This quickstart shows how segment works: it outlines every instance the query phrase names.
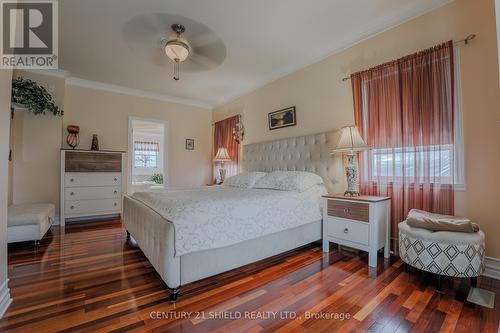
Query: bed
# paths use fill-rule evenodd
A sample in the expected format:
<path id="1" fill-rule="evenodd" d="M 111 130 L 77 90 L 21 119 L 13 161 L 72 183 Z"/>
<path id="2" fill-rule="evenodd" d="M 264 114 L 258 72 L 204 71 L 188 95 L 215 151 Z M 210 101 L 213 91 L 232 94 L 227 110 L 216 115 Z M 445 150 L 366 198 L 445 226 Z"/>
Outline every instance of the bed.
<path id="1" fill-rule="evenodd" d="M 320 198 L 327 190 L 335 190 L 339 185 L 337 180 L 341 172 L 341 161 L 330 156 L 335 137 L 333 133 L 323 133 L 305 136 L 243 146 L 242 170 L 268 172 L 280 170 L 291 171 L 307 171 L 317 174 L 323 179 L 324 185 L 317 185 L 303 192 L 280 191 L 268 189 L 238 188 L 227 186 L 215 186 L 188 188 L 174 188 L 138 193 L 124 197 L 123 219 L 126 230 L 134 239 L 169 288 L 172 300 L 176 300 L 181 286 L 214 275 L 302 246 L 321 239 L 321 221 Z"/>

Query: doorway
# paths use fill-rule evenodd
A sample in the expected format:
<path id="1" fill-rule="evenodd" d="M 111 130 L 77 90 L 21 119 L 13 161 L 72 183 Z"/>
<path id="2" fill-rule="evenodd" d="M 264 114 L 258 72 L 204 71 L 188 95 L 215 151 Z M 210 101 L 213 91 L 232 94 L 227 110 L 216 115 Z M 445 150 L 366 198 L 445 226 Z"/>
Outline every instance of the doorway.
<path id="1" fill-rule="evenodd" d="M 167 134 L 167 123 L 162 121 L 132 117 L 129 120 L 129 142 L 128 146 L 129 166 L 130 171 L 128 177 L 129 181 L 128 192 L 130 194 L 139 191 L 145 191 L 164 187 L 168 183 L 167 174 Z"/>

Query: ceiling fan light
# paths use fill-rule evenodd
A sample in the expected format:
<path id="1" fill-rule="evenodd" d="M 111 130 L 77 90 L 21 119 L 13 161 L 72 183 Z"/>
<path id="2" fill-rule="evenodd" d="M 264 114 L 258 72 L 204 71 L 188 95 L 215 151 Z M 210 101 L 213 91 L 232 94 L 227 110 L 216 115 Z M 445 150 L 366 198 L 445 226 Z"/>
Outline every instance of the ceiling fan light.
<path id="1" fill-rule="evenodd" d="M 176 40 L 169 40 L 165 45 L 165 52 L 168 58 L 175 62 L 182 62 L 186 60 L 189 55 L 190 51 L 190 48 L 188 44 L 179 39 L 174 39 Z"/>

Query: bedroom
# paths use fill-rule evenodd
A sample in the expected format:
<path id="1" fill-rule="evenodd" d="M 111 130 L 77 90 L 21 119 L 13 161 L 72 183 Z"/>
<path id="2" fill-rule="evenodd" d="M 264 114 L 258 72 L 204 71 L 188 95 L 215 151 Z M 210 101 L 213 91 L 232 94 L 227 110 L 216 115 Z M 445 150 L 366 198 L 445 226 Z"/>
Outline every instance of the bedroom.
<path id="1" fill-rule="evenodd" d="M 410 331 L 498 331 L 500 306 L 494 294 L 500 289 L 500 247 L 497 242 L 500 188 L 500 96 L 496 0 L 348 1 L 172 1 L 65 0 L 52 7 L 58 65 L 54 69 L 1 66 L 1 171 L 0 331 L 24 332 L 89 331 Z M 432 232 L 403 224 L 412 208 L 470 219 L 453 219 L 453 227 L 479 225 L 480 232 L 458 232 L 433 244 L 432 240 L 451 231 Z M 407 248 L 403 239 L 426 242 L 429 255 L 438 257 L 450 246 L 451 255 L 451 265 L 420 256 L 419 249 Z M 164 135 L 134 138 L 133 119 L 162 125 Z M 357 181 L 360 193 L 377 197 L 322 197 L 327 193 L 343 194 L 348 187 L 345 166 Z M 19 11 L 9 19 L 16 21 L 13 45 L 21 45 L 24 26 Z M 140 167 L 153 169 L 136 190 L 132 169 Z M 35 114 L 39 103 L 28 92 L 44 88 L 47 102 L 40 107 L 46 114 Z M 440 267 L 414 263 L 430 260 Z M 416 139 L 426 144 L 403 144 Z"/>

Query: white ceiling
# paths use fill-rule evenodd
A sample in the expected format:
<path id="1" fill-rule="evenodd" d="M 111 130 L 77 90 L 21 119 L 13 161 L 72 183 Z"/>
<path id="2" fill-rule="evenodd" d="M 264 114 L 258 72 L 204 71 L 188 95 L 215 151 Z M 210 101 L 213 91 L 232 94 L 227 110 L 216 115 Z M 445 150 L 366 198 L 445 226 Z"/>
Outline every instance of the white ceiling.
<path id="1" fill-rule="evenodd" d="M 71 77 L 121 86 L 161 95 L 189 103 L 216 106 L 341 50 L 367 37 L 445 4 L 451 0 L 232 0 L 59 0 L 60 68 L 69 71 Z M 217 37 L 225 53 L 222 63 L 212 69 L 196 72 L 181 70 L 181 81 L 172 80 L 172 67 L 159 45 L 162 37 L 168 36 L 170 22 L 165 22 L 165 32 L 156 32 L 145 22 L 152 17 L 169 17 L 173 16 L 184 18 L 187 30 L 205 28 L 211 30 L 213 40 Z"/>

